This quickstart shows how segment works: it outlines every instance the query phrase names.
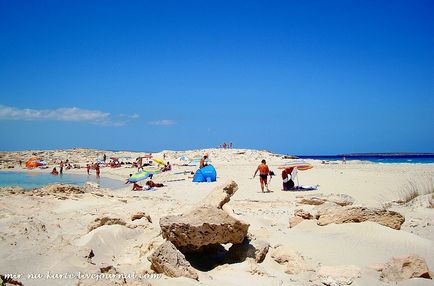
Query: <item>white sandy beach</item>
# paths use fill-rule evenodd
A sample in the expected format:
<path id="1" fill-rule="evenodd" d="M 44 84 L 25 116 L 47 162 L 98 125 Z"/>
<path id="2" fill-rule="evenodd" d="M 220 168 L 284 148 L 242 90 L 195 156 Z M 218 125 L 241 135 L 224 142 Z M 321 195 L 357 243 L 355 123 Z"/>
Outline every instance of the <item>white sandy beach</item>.
<path id="1" fill-rule="evenodd" d="M 250 224 L 249 231 L 256 239 L 269 242 L 270 248 L 262 264 L 248 258 L 243 262 L 219 265 L 210 270 L 198 270 L 198 281 L 186 277 L 172 278 L 162 275 L 145 281 L 152 285 L 323 285 L 318 278 L 320 267 L 355 266 L 360 272 L 359 277 L 352 279 L 352 285 L 389 285 L 379 279 L 380 275 L 372 266 L 385 263 L 395 256 L 416 254 L 423 258 L 430 270 L 434 270 L 434 208 L 428 208 L 423 199 L 429 200 L 427 195 L 407 204 L 391 203 L 400 199 L 409 180 L 423 184 L 434 178 L 434 164 L 377 164 L 359 161 L 349 161 L 345 164 L 323 164 L 319 161 L 308 160 L 315 168 L 299 173 L 300 185 L 320 185 L 320 190 L 301 192 L 281 192 L 282 181 L 278 167 L 289 160 L 265 151 L 230 149 L 207 149 L 181 152 L 165 151 L 152 154 L 157 158 L 162 158 L 164 152 L 167 161 L 176 164 L 179 156 L 196 157 L 208 152 L 218 175 L 217 183 L 193 183 L 187 174 L 174 174 L 183 171 L 194 171 L 198 168 L 174 165 L 173 171 L 157 174 L 153 180 L 168 185 L 155 191 L 131 191 L 131 184 L 117 190 L 93 189 L 81 194 L 34 194 L 30 191 L 1 191 L 0 199 L 0 274 L 15 273 L 24 274 L 18 280 L 26 285 L 147 285 L 142 281 L 132 279 L 123 284 L 123 280 L 61 279 L 27 279 L 28 273 L 100 273 L 100 268 L 109 265 L 115 267 L 118 273 L 154 273 L 147 258 L 163 240 L 160 234 L 159 221 L 161 217 L 187 211 L 204 198 L 218 186 L 232 179 L 238 184 L 238 190 L 227 205 L 232 209 L 235 217 Z M 311 210 L 314 206 L 300 203 L 300 197 L 326 194 L 345 194 L 354 198 L 354 205 L 395 211 L 406 217 L 400 231 L 371 221 L 356 223 L 332 224 L 321 226 L 314 220 L 305 220 L 292 228 L 288 228 L 288 221 L 297 209 Z M 99 151 L 82 149 L 64 151 L 44 151 L 36 155 L 47 160 L 61 159 L 84 165 L 104 152 L 107 156 L 135 158 L 145 153 Z M 286 266 L 277 262 L 274 258 L 279 249 L 297 252 L 303 257 L 306 270 L 295 274 L 285 274 Z M 265 159 L 276 175 L 270 182 L 271 193 L 261 193 L 258 178 L 251 178 L 261 159 Z M 102 168 L 101 175 L 124 181 L 136 169 L 123 167 L 119 168 Z M 6 165 L 15 164 L 14 170 L 21 170 L 16 164 L 17 160 L 31 157 L 35 151 L 1 153 L 1 160 L 12 160 Z M 99 217 L 118 218 L 126 224 L 103 225 L 90 231 L 88 226 Z M 432 279 L 413 278 L 398 285 L 432 285 Z M 151 216 L 152 222 L 143 219 L 131 221 L 131 216 L 140 211 Z M 85 174 L 86 169 L 71 169 L 64 172 Z M 95 257 L 86 258 L 92 249 Z"/>

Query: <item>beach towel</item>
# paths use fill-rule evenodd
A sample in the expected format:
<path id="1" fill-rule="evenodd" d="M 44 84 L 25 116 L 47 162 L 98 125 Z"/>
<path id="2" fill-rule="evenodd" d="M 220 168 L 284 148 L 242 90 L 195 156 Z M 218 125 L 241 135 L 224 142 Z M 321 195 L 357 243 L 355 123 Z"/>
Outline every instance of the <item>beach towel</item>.
<path id="1" fill-rule="evenodd" d="M 319 185 L 313 186 L 304 185 L 300 186 L 296 186 L 290 189 L 286 190 L 281 190 L 284 191 L 308 191 L 319 190 Z"/>

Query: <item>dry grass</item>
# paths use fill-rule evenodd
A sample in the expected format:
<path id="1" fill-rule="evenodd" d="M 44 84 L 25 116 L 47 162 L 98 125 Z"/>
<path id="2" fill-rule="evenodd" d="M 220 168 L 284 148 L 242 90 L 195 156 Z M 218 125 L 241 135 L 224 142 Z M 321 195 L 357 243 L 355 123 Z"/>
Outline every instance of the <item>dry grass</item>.
<path id="1" fill-rule="evenodd" d="M 431 197 L 429 199 L 429 208 L 434 208 L 434 192 Z"/>
<path id="2" fill-rule="evenodd" d="M 399 199 L 395 202 L 402 204 L 406 204 L 410 202 L 416 198 L 423 195 L 432 194 L 432 195 L 429 199 L 431 207 L 433 207 L 434 199 L 434 182 L 432 178 L 427 178 L 426 180 L 422 181 L 409 180 L 402 188 L 399 194 Z"/>

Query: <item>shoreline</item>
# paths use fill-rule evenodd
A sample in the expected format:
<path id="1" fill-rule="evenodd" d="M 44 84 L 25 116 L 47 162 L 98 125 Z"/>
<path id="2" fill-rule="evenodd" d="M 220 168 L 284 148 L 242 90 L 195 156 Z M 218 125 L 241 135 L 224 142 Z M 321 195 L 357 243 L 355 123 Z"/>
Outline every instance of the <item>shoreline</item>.
<path id="1" fill-rule="evenodd" d="M 160 224 L 162 218 L 188 212 L 228 181 L 235 181 L 239 188 L 222 211 L 239 220 L 249 224 L 248 233 L 256 241 L 264 241 L 269 247 L 262 263 L 250 258 L 234 263 L 220 263 L 206 271 L 192 261 L 199 281 L 184 277 L 172 278 L 166 275 L 148 282 L 155 286 L 214 285 L 241 286 L 254 282 L 258 285 L 309 285 L 319 277 L 322 267 L 355 266 L 360 274 L 352 278 L 352 285 L 385 285 L 379 278 L 379 273 L 370 266 L 388 262 L 391 257 L 415 253 L 424 259 L 429 269 L 434 269 L 434 208 L 429 207 L 431 195 L 422 193 L 406 203 L 396 203 L 406 195 L 409 182 L 420 183 L 420 191 L 426 191 L 424 184 L 434 177 L 434 167 L 429 164 L 379 164 L 362 161 L 323 165 L 319 160 L 307 160 L 314 168 L 298 173 L 300 185 L 320 185 L 319 191 L 282 191 L 282 181 L 279 166 L 292 161 L 268 152 L 255 150 L 228 150 L 210 149 L 181 152 L 163 152 L 173 167 L 172 171 L 158 173 L 152 180 L 166 185 L 153 191 L 131 191 L 131 185 L 112 191 L 103 188 L 72 192 L 72 188 L 44 188 L 22 192 L 0 192 L 0 267 L 4 273 L 67 272 L 83 272 L 97 274 L 110 265 L 117 273 L 156 273 L 148 259 L 164 241 Z M 207 151 L 217 172 L 217 183 L 193 183 L 187 171 L 195 171 L 197 166 L 182 167 L 177 160 L 180 156 L 195 157 Z M 69 158 L 70 162 L 84 164 L 100 155 L 100 151 L 81 150 L 72 152 L 48 151 L 42 153 L 52 161 Z M 27 286 L 49 285 L 115 285 L 121 281 L 45 280 L 19 280 Z M 270 193 L 261 193 L 258 177 L 251 178 L 262 158 L 276 174 L 269 183 Z M 330 211 L 329 218 L 336 219 L 347 209 L 369 212 L 351 221 L 326 222 L 326 217 L 317 219 L 319 212 Z M 123 181 L 137 168 L 101 168 L 101 177 Z M 373 214 L 404 218 L 398 230 L 393 219 L 389 222 L 395 229 L 378 223 Z M 18 168 L 2 170 L 8 172 L 49 173 L 53 166 L 45 170 Z M 64 174 L 88 175 L 85 168 L 65 170 Z M 107 153 L 107 157 L 116 155 L 134 159 L 138 153 Z M 133 221 L 133 216 L 142 213 L 149 216 L 149 220 L 144 217 Z M 399 284 L 405 286 L 414 285 L 412 279 Z M 22 153 L 14 153 L 9 159 L 23 157 Z M 127 281 L 126 285 L 136 286 L 139 281 Z M 430 286 L 431 279 L 418 284 Z M 235 275 L 239 278 L 235 281 L 228 281 Z M 163 153 L 157 153 L 155 158 L 163 157 Z M 291 268 L 286 260 L 294 261 Z M 336 200 L 346 207 L 328 200 Z M 368 216 L 374 221 L 363 221 Z M 339 274 L 345 275 L 345 271 L 337 270 Z M 305 217 L 296 216 L 301 212 Z M 219 221 L 216 226 L 225 224 Z"/>

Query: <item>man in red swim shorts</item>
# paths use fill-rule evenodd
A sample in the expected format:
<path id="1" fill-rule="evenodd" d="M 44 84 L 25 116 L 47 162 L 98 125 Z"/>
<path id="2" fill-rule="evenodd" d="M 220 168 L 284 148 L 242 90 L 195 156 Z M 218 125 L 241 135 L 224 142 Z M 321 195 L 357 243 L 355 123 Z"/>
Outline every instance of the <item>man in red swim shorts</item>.
<path id="1" fill-rule="evenodd" d="M 269 188 L 268 187 L 267 178 L 270 172 L 265 160 L 262 160 L 260 165 L 257 168 L 253 176 L 253 178 L 255 177 L 258 171 L 259 171 L 260 182 L 261 186 L 262 192 L 264 192 L 264 184 L 268 192 L 270 192 Z"/>

